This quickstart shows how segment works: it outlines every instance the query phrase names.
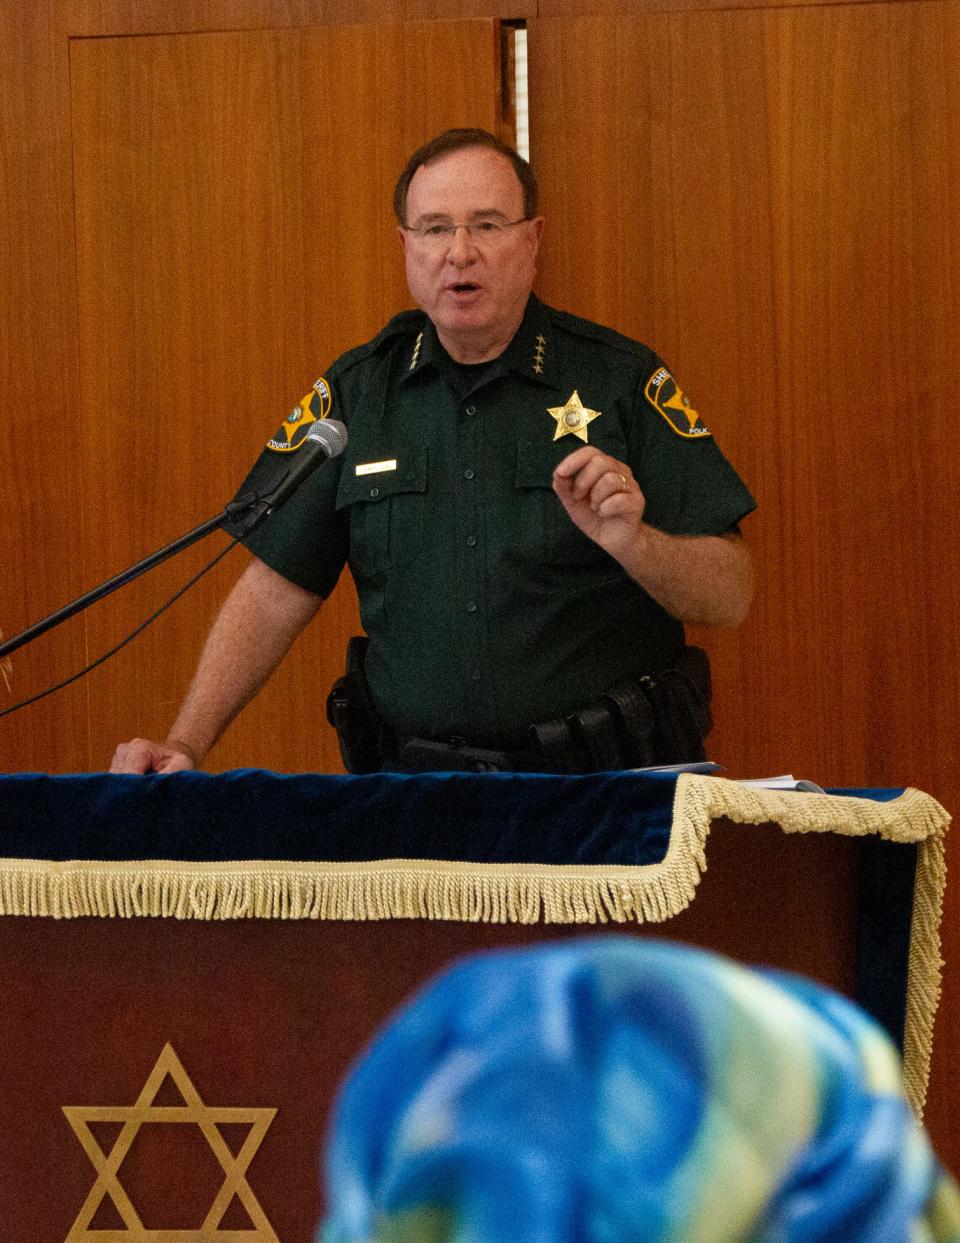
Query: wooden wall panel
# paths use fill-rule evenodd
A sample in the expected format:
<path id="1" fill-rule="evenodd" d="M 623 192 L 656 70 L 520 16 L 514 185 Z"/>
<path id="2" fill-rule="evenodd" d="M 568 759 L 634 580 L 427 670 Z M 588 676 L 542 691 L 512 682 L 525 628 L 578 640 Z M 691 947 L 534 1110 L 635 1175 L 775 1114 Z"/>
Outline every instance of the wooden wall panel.
<path id="1" fill-rule="evenodd" d="M 566 17 L 594 17 L 641 16 L 655 13 L 767 8 L 776 9 L 808 6 L 811 0 L 538 0 L 537 16 L 545 18 Z M 837 4 L 867 4 L 872 0 L 817 0 L 817 8 Z M 893 0 L 897 3 L 925 2 L 923 0 Z"/>
<path id="2" fill-rule="evenodd" d="M 751 617 L 738 633 L 704 637 L 715 658 L 718 723 L 710 751 L 737 776 L 792 770 L 830 785 L 918 785 L 958 809 L 960 551 L 951 531 L 960 470 L 953 396 L 960 385 L 960 78 L 960 8 L 955 4 L 893 4 L 532 22 L 529 31 L 532 155 L 541 179 L 548 224 L 539 289 L 548 300 L 618 327 L 658 348 L 761 502 L 744 529 L 756 551 L 759 589 Z M 950 967 L 939 1033 L 930 1118 L 960 1167 L 957 1088 L 948 1085 L 947 1051 L 958 1046 L 958 905 L 955 887 L 949 894 L 944 946 Z M 587 90 L 571 90 L 571 64 L 598 66 Z"/>
<path id="3" fill-rule="evenodd" d="M 69 106 L 67 75 L 57 73 L 57 57 L 47 5 L 0 3 L 0 281 L 0 629 L 8 639 L 82 590 L 82 568 L 75 554 L 80 537 L 82 483 L 75 412 L 76 344 L 69 135 L 60 124 Z M 64 771 L 85 766 L 87 701 L 83 687 L 0 721 L 0 770 L 55 768 Z M 84 661 L 83 626 L 71 626 L 53 644 L 45 640 L 14 654 L 0 681 L 0 711 L 82 665 Z"/>
<path id="4" fill-rule="evenodd" d="M 65 0 L 71 34 L 89 36 L 176 33 L 211 31 L 301 28 L 334 23 L 376 22 L 384 25 L 402 21 L 470 19 L 485 17 L 520 18 L 537 14 L 537 0 L 362 0 Z"/>
<path id="5" fill-rule="evenodd" d="M 95 582 L 215 512 L 232 494 L 269 435 L 338 353 L 372 336 L 392 313 L 409 304 L 390 207 L 393 182 L 409 150 L 450 123 L 499 125 L 499 35 L 495 22 L 479 21 L 74 41 L 71 61 L 76 199 L 81 373 L 80 406 L 87 479 L 85 492 L 87 573 Z M 343 665 L 344 637 L 357 629 L 352 591 L 341 587 L 322 619 L 209 761 L 214 768 L 254 764 L 272 768 L 338 770 L 339 756 L 323 712 L 326 690 Z M 117 740 L 135 733 L 164 736 L 187 683 L 209 618 L 246 555 L 240 550 L 213 577 L 92 680 L 100 717 L 92 723 L 91 764 L 102 767 Z M 160 570 L 90 618 L 91 645 L 98 651 L 144 616 L 210 552 L 204 545 Z M 445 65 L 470 63 L 474 72 L 449 77 Z"/>
<path id="6" fill-rule="evenodd" d="M 307 0 L 188 0 L 161 4 L 62 0 L 26 5 L 0 0 L 0 93 L 5 123 L 0 129 L 0 223 L 3 239 L 0 292 L 4 331 L 0 336 L 0 507 L 0 628 L 8 637 L 93 584 L 93 565 L 85 564 L 84 495 L 91 507 L 116 503 L 109 494 L 85 491 L 77 426 L 79 391 L 69 48 L 73 36 L 315 25 L 332 21 L 382 21 L 386 17 L 496 14 L 496 5 L 454 0 L 400 6 L 362 1 L 333 5 Z M 102 766 L 109 722 L 101 726 L 100 686 L 87 680 L 0 723 L 0 768 L 74 771 Z M 106 631 L 118 638 L 127 614 L 114 620 L 110 603 L 100 606 L 92 646 L 88 642 L 88 618 L 77 619 L 13 656 L 9 690 L 0 674 L 0 709 L 78 670 Z M 444 52 L 455 60 L 431 61 L 436 44 L 428 40 L 404 53 L 404 73 L 424 70 L 420 84 L 407 80 L 411 116 L 424 119 L 441 113 L 440 92 L 431 86 L 436 64 L 460 63 L 456 46 Z M 164 656 L 151 658 L 165 689 L 151 698 L 153 720 L 170 713 L 179 693 Z M 273 394 L 263 417 L 268 423 L 297 399 L 285 386 Z M 444 94 L 455 106 L 491 86 L 472 79 Z M 136 544 L 136 554 L 152 549 L 174 532 L 172 523 Z M 350 604 L 325 620 L 339 632 L 352 628 Z M 389 80 L 383 93 L 392 107 L 405 103 Z M 202 631 L 213 606 L 201 603 L 194 624 Z M 160 583 L 144 604 L 158 604 L 164 592 Z M 497 57 L 487 49 L 480 61 L 470 55 L 471 68 Z M 295 76 L 283 86 L 294 96 L 302 89 Z M 302 364 L 309 371 L 324 364 L 314 356 Z M 87 726 L 91 719 L 102 732 L 89 738 Z M 128 457 L 129 483 L 138 476 Z M 396 117 L 389 112 L 389 128 L 396 130 Z M 62 445 L 54 451 L 51 428 Z M 490 108 L 477 118 L 487 124 Z M 329 738 L 321 754 L 332 754 Z M 136 399 L 133 387 L 124 408 Z"/>

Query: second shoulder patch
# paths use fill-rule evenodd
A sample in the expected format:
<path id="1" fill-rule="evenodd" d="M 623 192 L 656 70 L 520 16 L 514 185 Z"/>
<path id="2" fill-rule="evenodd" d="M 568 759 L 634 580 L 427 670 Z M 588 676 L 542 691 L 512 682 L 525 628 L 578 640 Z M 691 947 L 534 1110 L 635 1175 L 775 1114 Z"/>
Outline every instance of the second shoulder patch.
<path id="1" fill-rule="evenodd" d="M 712 435 L 710 430 L 704 425 L 697 412 L 690 404 L 689 400 L 680 389 L 670 372 L 664 367 L 660 367 L 648 380 L 644 390 L 647 400 L 670 425 L 675 432 L 682 437 L 694 439 Z"/>

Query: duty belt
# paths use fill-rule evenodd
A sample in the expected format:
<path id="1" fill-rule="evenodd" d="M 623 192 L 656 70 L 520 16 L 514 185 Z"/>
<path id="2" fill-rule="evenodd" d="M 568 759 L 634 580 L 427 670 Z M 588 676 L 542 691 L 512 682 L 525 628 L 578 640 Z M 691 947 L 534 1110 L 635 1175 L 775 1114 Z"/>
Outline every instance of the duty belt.
<path id="1" fill-rule="evenodd" d="M 528 727 L 529 744 L 523 748 L 499 749 L 475 745 L 467 738 L 398 737 L 377 717 L 362 671 L 365 640 L 351 640 L 346 677 L 339 679 L 328 700 L 328 717 L 337 729 L 345 765 L 350 772 L 505 771 L 564 773 L 592 772 L 705 760 L 704 739 L 712 726 L 710 672 L 707 654 L 696 647 L 685 647 L 675 667 L 657 673 L 625 679 L 583 709 Z"/>

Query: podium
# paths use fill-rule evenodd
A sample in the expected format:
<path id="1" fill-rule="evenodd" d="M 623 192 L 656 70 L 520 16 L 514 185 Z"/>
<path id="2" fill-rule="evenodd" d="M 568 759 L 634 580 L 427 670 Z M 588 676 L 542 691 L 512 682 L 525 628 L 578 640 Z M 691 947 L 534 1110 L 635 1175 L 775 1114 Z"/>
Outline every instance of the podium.
<path id="1" fill-rule="evenodd" d="M 727 953 L 745 962 L 807 974 L 863 1003 L 903 1048 L 909 1093 L 918 1113 L 924 1100 L 939 985 L 939 923 L 944 881 L 943 836 L 950 818 L 937 802 L 919 791 L 764 792 L 713 776 L 643 777 L 628 773 L 573 777 L 450 774 L 370 777 L 289 776 L 246 770 L 232 773 L 137 777 L 24 775 L 0 778 L 0 966 L 6 1114 L 0 1133 L 0 1218 L 9 1239 L 125 1243 L 312 1243 L 321 1208 L 319 1161 L 337 1083 L 386 1016 L 433 974 L 467 951 L 573 936 L 664 936 Z"/>

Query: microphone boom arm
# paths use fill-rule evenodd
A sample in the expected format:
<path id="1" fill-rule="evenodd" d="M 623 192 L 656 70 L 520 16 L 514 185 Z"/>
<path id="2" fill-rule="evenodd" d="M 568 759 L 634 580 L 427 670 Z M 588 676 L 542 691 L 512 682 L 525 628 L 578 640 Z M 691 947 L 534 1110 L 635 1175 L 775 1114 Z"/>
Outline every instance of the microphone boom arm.
<path id="1" fill-rule="evenodd" d="M 84 594 L 0 645 L 0 655 L 1 659 L 94 604 L 175 554 L 183 550 L 223 525 L 230 516 L 228 511 L 233 507 L 229 506 L 223 512 L 208 520 L 184 535 Z"/>
<path id="2" fill-rule="evenodd" d="M 305 442 L 311 450 L 287 466 L 282 475 L 264 492 L 245 494 L 228 503 L 222 512 L 56 611 L 0 645 L 0 660 L 133 580 L 222 526 L 232 525 L 235 542 L 247 535 L 286 500 L 323 461 L 342 452 L 347 442 L 347 430 L 338 420 L 320 420 L 308 433 Z"/>

